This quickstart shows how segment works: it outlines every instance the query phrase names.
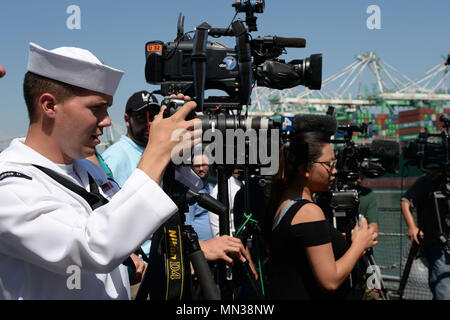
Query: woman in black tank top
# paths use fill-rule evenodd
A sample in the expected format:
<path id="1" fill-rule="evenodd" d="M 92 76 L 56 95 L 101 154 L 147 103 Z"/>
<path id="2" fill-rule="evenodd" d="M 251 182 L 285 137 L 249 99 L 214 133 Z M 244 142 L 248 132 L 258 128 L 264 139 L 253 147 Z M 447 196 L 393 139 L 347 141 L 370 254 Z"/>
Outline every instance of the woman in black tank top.
<path id="1" fill-rule="evenodd" d="M 333 147 L 329 142 L 330 134 L 323 132 L 298 132 L 292 136 L 289 149 L 281 149 L 280 168 L 272 183 L 270 212 L 265 226 L 271 261 L 269 275 L 269 288 L 268 293 L 271 299 L 344 299 L 349 297 L 350 289 L 348 278 L 356 263 L 366 250 L 377 243 L 375 231 L 368 227 L 367 221 L 364 220 L 361 227 L 356 226 L 351 236 L 353 241 L 350 247 L 342 234 L 335 229 L 325 218 L 323 211 L 312 200 L 313 193 L 329 190 L 337 173 Z"/>

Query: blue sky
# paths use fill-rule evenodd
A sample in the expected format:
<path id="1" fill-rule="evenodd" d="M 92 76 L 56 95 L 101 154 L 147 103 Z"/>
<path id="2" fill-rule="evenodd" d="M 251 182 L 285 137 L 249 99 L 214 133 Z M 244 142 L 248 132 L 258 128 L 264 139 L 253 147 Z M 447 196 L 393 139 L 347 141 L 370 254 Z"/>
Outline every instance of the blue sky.
<path id="1" fill-rule="evenodd" d="M 214 27 L 227 27 L 235 13 L 231 0 L 167 0 L 163 1 L 149 0 L 110 1 L 102 0 L 50 0 L 34 1 L 17 0 L 0 2 L 0 62 L 7 70 L 7 76 L 0 80 L 0 138 L 26 134 L 28 119 L 22 93 L 22 83 L 28 60 L 28 43 L 34 42 L 47 49 L 63 46 L 76 46 L 88 49 L 108 65 L 126 71 L 109 112 L 114 123 L 123 124 L 123 115 L 125 102 L 133 92 L 144 89 L 151 91 L 157 88 L 145 83 L 144 70 L 145 61 L 144 45 L 149 40 L 174 41 L 178 15 L 181 11 L 185 16 L 185 32 L 205 21 Z M 450 53 L 450 0 L 417 1 L 395 0 L 321 0 L 311 1 L 289 0 L 266 0 L 265 13 L 258 15 L 258 31 L 252 33 L 252 37 L 270 35 L 307 38 L 306 49 L 289 49 L 285 60 L 303 58 L 314 53 L 323 53 L 323 79 L 351 64 L 357 54 L 373 51 L 391 65 L 412 78 L 423 73 L 442 61 L 442 56 Z M 381 30 L 369 30 L 365 24 L 370 15 L 365 11 L 369 5 L 378 5 L 381 10 Z M 70 15 L 66 11 L 70 5 L 78 5 L 81 11 L 81 30 L 69 30 L 65 23 Z M 234 45 L 232 39 L 221 39 L 217 40 L 229 46 Z"/>

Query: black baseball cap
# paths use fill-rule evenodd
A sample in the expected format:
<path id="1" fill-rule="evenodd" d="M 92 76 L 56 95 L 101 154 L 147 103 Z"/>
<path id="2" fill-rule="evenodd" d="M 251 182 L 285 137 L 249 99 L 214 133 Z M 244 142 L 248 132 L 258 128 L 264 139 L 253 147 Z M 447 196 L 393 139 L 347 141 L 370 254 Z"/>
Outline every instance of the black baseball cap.
<path id="1" fill-rule="evenodd" d="M 128 100 L 126 104 L 126 108 L 125 111 L 128 115 L 129 114 L 133 112 L 139 111 L 147 107 L 157 108 L 158 109 L 154 110 L 159 112 L 160 108 L 160 106 L 156 97 L 148 92 L 144 90 L 143 91 L 139 91 L 133 94 Z"/>

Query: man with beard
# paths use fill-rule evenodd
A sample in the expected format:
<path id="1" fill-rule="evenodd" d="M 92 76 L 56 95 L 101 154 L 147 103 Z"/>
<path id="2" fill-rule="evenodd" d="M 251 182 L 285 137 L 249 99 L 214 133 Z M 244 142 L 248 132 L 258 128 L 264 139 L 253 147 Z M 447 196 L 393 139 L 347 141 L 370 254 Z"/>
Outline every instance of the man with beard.
<path id="1" fill-rule="evenodd" d="M 160 111 L 160 107 L 156 98 L 147 91 L 138 91 L 131 96 L 127 101 L 124 118 L 127 128 L 127 134 L 103 152 L 102 156 L 108 166 L 111 170 L 115 180 L 121 187 L 135 169 L 140 160 L 148 140 L 148 134 L 151 123 L 155 115 Z"/>
<path id="2" fill-rule="evenodd" d="M 195 204 L 189 206 L 189 211 L 186 215 L 186 224 L 192 225 L 198 236 L 200 240 L 208 240 L 212 238 L 212 234 L 211 227 L 208 210 L 201 207 L 198 203 L 193 203 Z M 199 154 L 192 157 L 192 169 L 199 177 L 202 181 L 203 185 L 202 189 L 200 189 L 198 193 L 202 193 L 211 194 L 213 187 L 207 182 L 209 171 L 209 165 L 210 161 L 208 157 L 204 154 Z"/>

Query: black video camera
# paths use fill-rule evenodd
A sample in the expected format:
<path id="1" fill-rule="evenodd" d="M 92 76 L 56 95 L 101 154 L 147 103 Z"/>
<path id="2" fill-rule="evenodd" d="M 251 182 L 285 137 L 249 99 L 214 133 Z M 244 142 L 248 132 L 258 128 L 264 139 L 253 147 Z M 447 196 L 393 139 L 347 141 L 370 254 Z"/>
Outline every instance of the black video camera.
<path id="1" fill-rule="evenodd" d="M 367 124 L 358 125 L 350 124 L 338 125 L 338 132 L 345 132 L 344 140 L 333 140 L 332 143 L 343 143 L 344 146 L 336 150 L 336 155 L 337 161 L 336 168 L 338 172 L 336 181 L 338 190 L 356 186 L 357 181 L 360 176 L 371 178 L 381 177 L 386 173 L 397 173 L 398 171 L 400 148 L 398 143 L 394 141 L 384 140 L 373 140 L 370 145 L 356 145 L 351 139 L 354 132 L 360 132 L 367 135 Z"/>
<path id="2" fill-rule="evenodd" d="M 238 105 L 249 105 L 252 88 L 255 82 L 261 86 L 277 89 L 285 89 L 299 85 L 303 85 L 313 89 L 321 89 L 322 55 L 317 53 L 303 60 L 297 59 L 287 63 L 277 58 L 284 52 L 286 47 L 305 47 L 306 41 L 300 38 L 283 38 L 274 36 L 260 37 L 251 40 L 248 32 L 256 30 L 256 18 L 252 13 L 262 13 L 264 9 L 264 1 L 248 1 L 238 1 L 233 5 L 237 12 L 246 12 L 248 29 L 240 19 L 231 23 L 231 29 L 213 28 L 205 22 L 196 28 L 194 39 L 184 32 L 180 14 L 177 37 L 173 42 L 151 41 L 146 44 L 146 59 L 145 74 L 147 83 L 161 85 L 161 95 L 168 96 L 175 93 L 181 93 L 194 97 L 198 106 L 197 111 L 202 111 L 206 108 L 215 108 L 220 103 L 234 103 Z M 228 96 L 226 100 L 216 101 L 203 101 L 204 93 L 206 89 L 217 89 L 226 92 Z M 208 36 L 219 37 L 224 36 L 234 36 L 236 40 L 236 48 L 229 48 L 215 41 L 207 41 Z"/>
<path id="3" fill-rule="evenodd" d="M 416 166 L 424 172 L 443 171 L 449 171 L 449 165 L 450 152 L 449 145 L 449 133 L 448 133 L 450 122 L 450 117 L 446 115 L 441 115 L 440 121 L 444 123 L 442 132 L 433 134 L 428 132 L 423 132 L 419 133 L 418 138 L 415 140 L 407 142 L 403 150 L 403 156 L 406 161 L 406 164 L 412 166 Z M 433 139 L 438 141 L 432 142 Z"/>

